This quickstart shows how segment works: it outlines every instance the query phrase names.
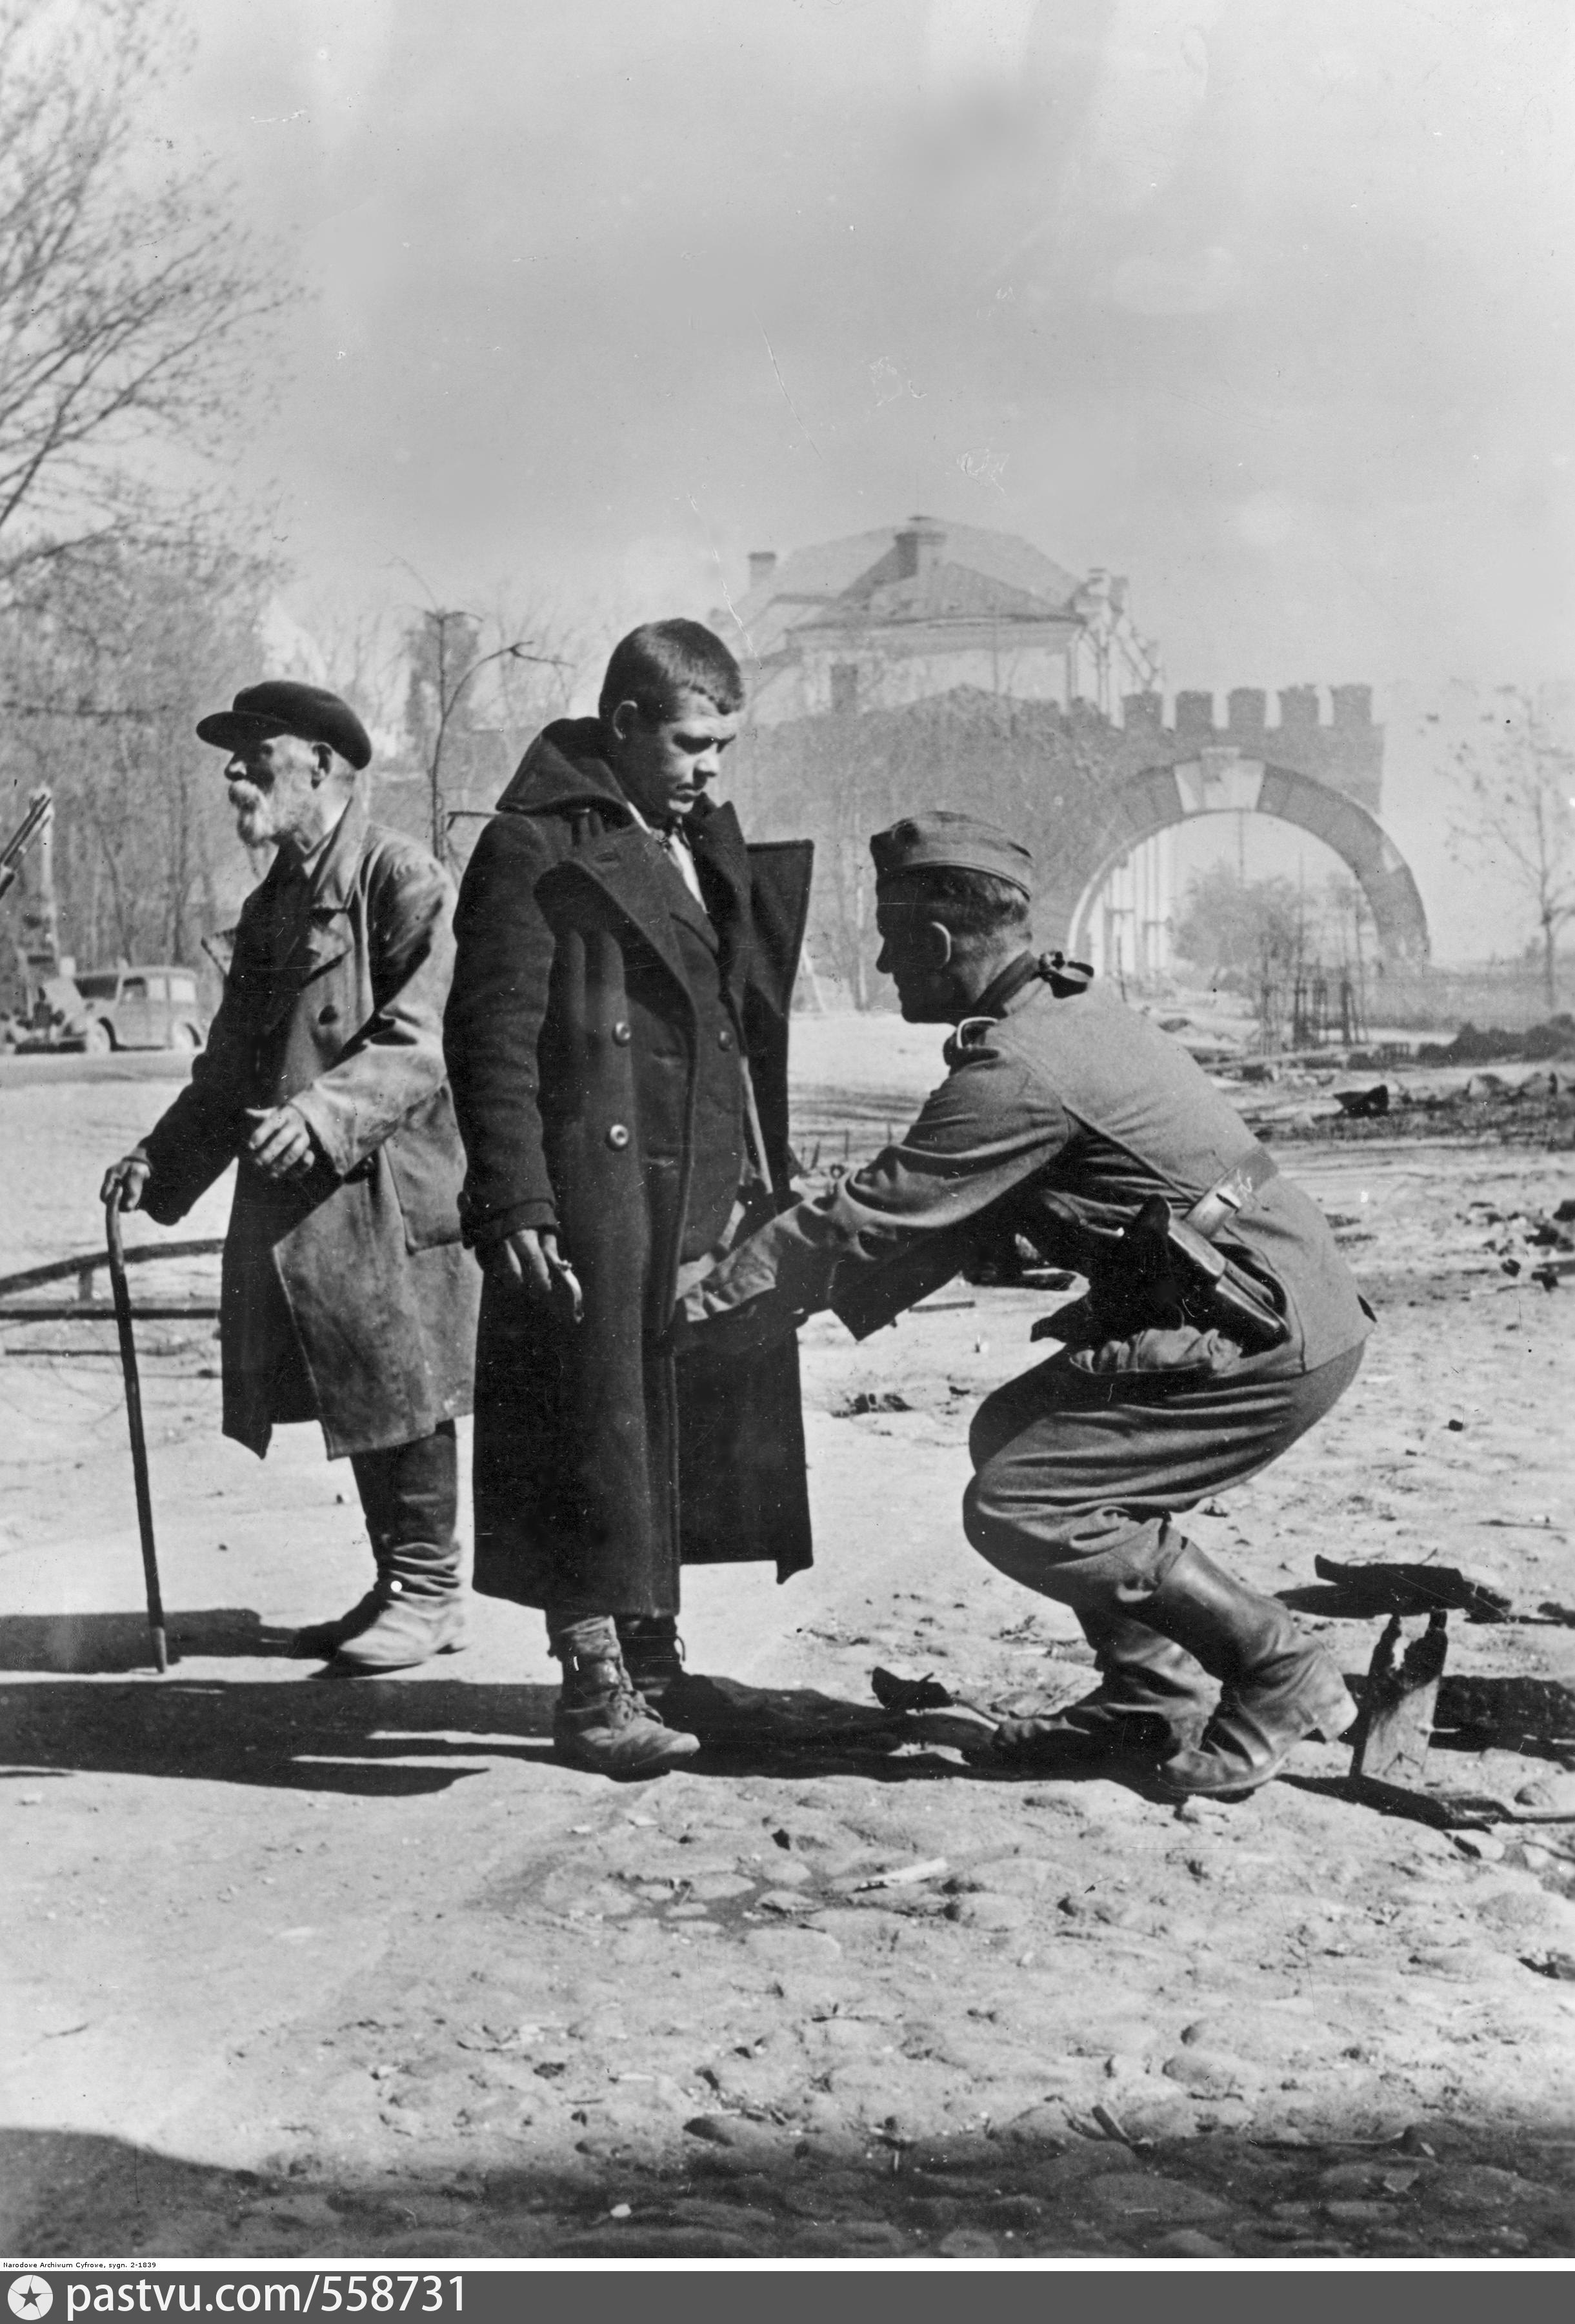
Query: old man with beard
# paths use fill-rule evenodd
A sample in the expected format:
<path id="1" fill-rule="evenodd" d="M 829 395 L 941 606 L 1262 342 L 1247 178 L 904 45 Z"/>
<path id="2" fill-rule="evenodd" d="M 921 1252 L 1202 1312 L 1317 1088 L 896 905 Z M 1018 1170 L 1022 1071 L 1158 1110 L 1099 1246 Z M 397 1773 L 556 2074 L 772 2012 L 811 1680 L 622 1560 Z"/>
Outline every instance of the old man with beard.
<path id="1" fill-rule="evenodd" d="M 225 1253 L 221 1314 L 224 1432 L 263 1456 L 274 1425 L 317 1420 L 330 1458 L 350 1457 L 376 1560 L 373 1586 L 346 1615 L 299 1632 L 296 1651 L 325 1655 L 345 1674 L 377 1674 L 462 1644 L 455 1420 L 470 1408 L 480 1277 L 461 1244 L 456 1203 L 465 1167 L 441 1054 L 441 1019 L 453 963 L 453 882 L 417 842 L 369 822 L 355 780 L 372 755 L 366 733 L 348 706 L 324 688 L 275 680 L 242 689 L 231 707 L 200 721 L 198 737 L 222 749 L 239 836 L 248 847 L 273 849 L 274 863 L 242 909 L 226 993 L 189 1084 L 142 1145 L 106 1173 L 102 1199 L 173 1224 L 234 1160 L 239 1171 Z"/>

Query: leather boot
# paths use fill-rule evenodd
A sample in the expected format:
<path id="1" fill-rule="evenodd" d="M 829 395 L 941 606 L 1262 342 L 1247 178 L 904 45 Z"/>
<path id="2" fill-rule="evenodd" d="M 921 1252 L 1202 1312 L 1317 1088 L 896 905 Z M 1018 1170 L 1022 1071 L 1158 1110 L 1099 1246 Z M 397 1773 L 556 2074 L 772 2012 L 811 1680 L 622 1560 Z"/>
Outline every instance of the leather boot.
<path id="1" fill-rule="evenodd" d="M 293 1657 L 330 1659 L 336 1653 L 342 1641 L 372 1625 L 382 1602 L 377 1584 L 345 1614 L 337 1618 L 300 1628 L 294 1633 L 289 1651 Z"/>
<path id="2" fill-rule="evenodd" d="M 455 1527 L 457 1513 L 457 1462 L 453 1423 L 445 1423 L 428 1437 L 351 1457 L 379 1572 L 373 1589 L 341 1620 L 297 1634 L 296 1653 L 324 1652 L 337 1676 L 371 1676 L 418 1665 L 437 1654 L 458 1651 L 465 1644 L 465 1608 Z"/>
<path id="3" fill-rule="evenodd" d="M 332 1669 L 339 1675 L 373 1675 L 417 1665 L 436 1655 L 459 1652 L 466 1643 L 465 1600 L 459 1579 L 457 1548 L 440 1549 L 427 1544 L 403 1544 L 390 1553 L 374 1587 L 340 1626 L 327 1626 L 338 1631 L 332 1651 Z"/>
<path id="4" fill-rule="evenodd" d="M 430 1572 L 411 1577 L 410 1548 L 424 1548 L 428 1543 L 408 1543 L 395 1556 L 395 1565 L 379 1578 L 344 1627 L 332 1651 L 332 1668 L 344 1678 L 375 1678 L 385 1671 L 408 1671 L 436 1655 L 457 1655 L 465 1642 L 465 1596 L 460 1589 L 460 1559 L 453 1559 L 446 1590 L 432 1590 Z"/>
<path id="5" fill-rule="evenodd" d="M 678 1636 L 675 1615 L 622 1616 L 616 1617 L 616 1630 L 622 1658 L 631 1684 L 653 1711 L 662 1714 L 667 1693 L 685 1677 L 683 1644 Z"/>
<path id="6" fill-rule="evenodd" d="M 1220 1702 L 1197 1746 L 1176 1753 L 1160 1769 L 1161 1786 L 1176 1796 L 1227 1795 L 1253 1790 L 1273 1777 L 1295 1743 L 1315 1735 L 1332 1741 L 1349 1728 L 1358 1712 L 1337 1666 L 1323 1650 L 1304 1637 L 1283 1606 L 1247 1588 L 1189 1542 L 1142 1609 L 1146 1620 L 1191 1654 L 1222 1684 Z"/>
<path id="7" fill-rule="evenodd" d="M 620 1780 L 642 1780 L 692 1757 L 700 1748 L 697 1737 L 666 1727 L 632 1684 L 622 1657 L 616 1628 L 612 1618 L 593 1618 L 555 1627 L 549 1637 L 550 1651 L 563 1663 L 564 1680 L 552 1726 L 555 1754 L 564 1764 Z"/>
<path id="8" fill-rule="evenodd" d="M 998 1762 L 1027 1766 L 1079 1764 L 1104 1758 L 1141 1757 L 1158 1760 L 1196 1743 L 1204 1729 L 1214 1691 L 1205 1672 L 1191 1654 L 1146 1624 L 1121 1615 L 1079 1617 L 1086 1637 L 1095 1649 L 1100 1683 L 1094 1692 L 1048 1717 L 1005 1720 L 997 1729 L 991 1755 Z"/>

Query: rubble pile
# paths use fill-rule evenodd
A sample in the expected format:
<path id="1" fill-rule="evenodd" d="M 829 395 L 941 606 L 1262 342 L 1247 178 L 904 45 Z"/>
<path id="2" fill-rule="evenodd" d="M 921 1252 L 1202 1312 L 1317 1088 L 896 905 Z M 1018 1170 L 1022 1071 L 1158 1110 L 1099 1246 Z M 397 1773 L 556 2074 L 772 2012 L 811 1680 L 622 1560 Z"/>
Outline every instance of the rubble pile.
<path id="1" fill-rule="evenodd" d="M 1339 1140 L 1448 1139 L 1541 1147 L 1551 1151 L 1575 1148 L 1575 1074 L 1553 1066 L 1511 1075 L 1483 1068 L 1391 1066 L 1379 1080 L 1354 1080 L 1349 1067 L 1287 1059 L 1250 1061 L 1218 1075 L 1245 1120 L 1260 1138 Z"/>
<path id="2" fill-rule="evenodd" d="M 1424 1044 L 1418 1050 L 1418 1062 L 1424 1065 L 1509 1062 L 1539 1062 L 1557 1059 L 1575 1063 L 1575 1017 L 1564 1011 L 1520 1033 L 1496 1027 L 1479 1029 L 1468 1020 L 1448 1045 Z"/>

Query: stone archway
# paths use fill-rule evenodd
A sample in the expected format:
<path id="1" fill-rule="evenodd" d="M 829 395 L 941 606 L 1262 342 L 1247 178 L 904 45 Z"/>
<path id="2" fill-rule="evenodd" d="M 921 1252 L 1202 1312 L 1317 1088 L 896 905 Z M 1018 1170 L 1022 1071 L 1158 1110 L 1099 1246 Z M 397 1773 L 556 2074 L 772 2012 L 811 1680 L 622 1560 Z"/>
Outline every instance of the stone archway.
<path id="1" fill-rule="evenodd" d="M 1045 890 L 1041 915 L 1047 934 L 1059 915 L 1072 955 L 1087 958 L 1091 908 L 1102 885 L 1124 858 L 1147 839 L 1200 816 L 1229 813 L 1261 814 L 1294 825 L 1320 840 L 1341 859 L 1358 882 L 1372 914 L 1381 954 L 1388 964 L 1423 965 L 1429 959 L 1430 941 L 1424 908 L 1411 870 L 1375 817 L 1349 797 L 1305 774 L 1240 754 L 1235 748 L 1205 748 L 1196 760 L 1149 769 L 1111 785 L 1107 807 L 1088 853 Z"/>

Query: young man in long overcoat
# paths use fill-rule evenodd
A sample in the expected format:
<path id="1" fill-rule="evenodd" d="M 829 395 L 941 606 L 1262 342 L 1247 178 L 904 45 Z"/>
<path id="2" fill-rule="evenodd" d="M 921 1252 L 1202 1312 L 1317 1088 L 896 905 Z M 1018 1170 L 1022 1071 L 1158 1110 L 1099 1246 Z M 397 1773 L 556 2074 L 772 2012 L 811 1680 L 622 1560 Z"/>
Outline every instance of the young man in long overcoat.
<path id="1" fill-rule="evenodd" d="M 240 1165 L 224 1258 L 221 1314 L 224 1433 L 264 1456 L 274 1425 L 318 1420 L 330 1458 L 350 1457 L 372 1540 L 377 1579 L 348 1615 L 299 1633 L 297 1651 L 329 1655 L 345 1674 L 370 1674 L 418 1663 L 462 1642 L 455 1417 L 470 1409 L 479 1281 L 460 1240 L 457 1203 L 464 1162 L 441 1054 L 441 1014 L 451 976 L 453 882 L 437 861 L 413 839 L 370 823 L 355 788 L 372 746 L 350 707 L 322 688 L 274 680 L 241 690 L 231 709 L 203 719 L 198 734 L 223 749 L 241 838 L 277 851 L 269 873 L 243 906 L 224 998 L 188 1084 L 141 1146 L 106 1175 L 103 1197 L 173 1224 L 234 1160 Z"/>
<path id="2" fill-rule="evenodd" d="M 788 1011 L 807 905 L 808 844 L 747 848 L 733 809 L 705 796 L 738 723 L 742 679 L 723 642 L 698 623 L 673 620 L 638 630 L 613 651 L 595 719 L 557 721 L 535 741 L 476 846 L 461 886 L 445 1047 L 469 1167 L 462 1204 L 465 1232 L 486 1268 L 478 1354 L 475 1458 L 476 1590 L 542 1608 L 565 1679 L 553 1731 L 560 1757 L 622 1777 L 650 1774 L 695 1750 L 695 1739 L 663 1722 L 659 1704 L 677 1676 L 680 1562 L 769 1558 L 784 1579 L 811 1557 L 796 1350 L 791 1343 L 744 1363 L 675 1360 L 664 1339 L 678 1292 L 714 1252 L 786 1202 Z"/>

